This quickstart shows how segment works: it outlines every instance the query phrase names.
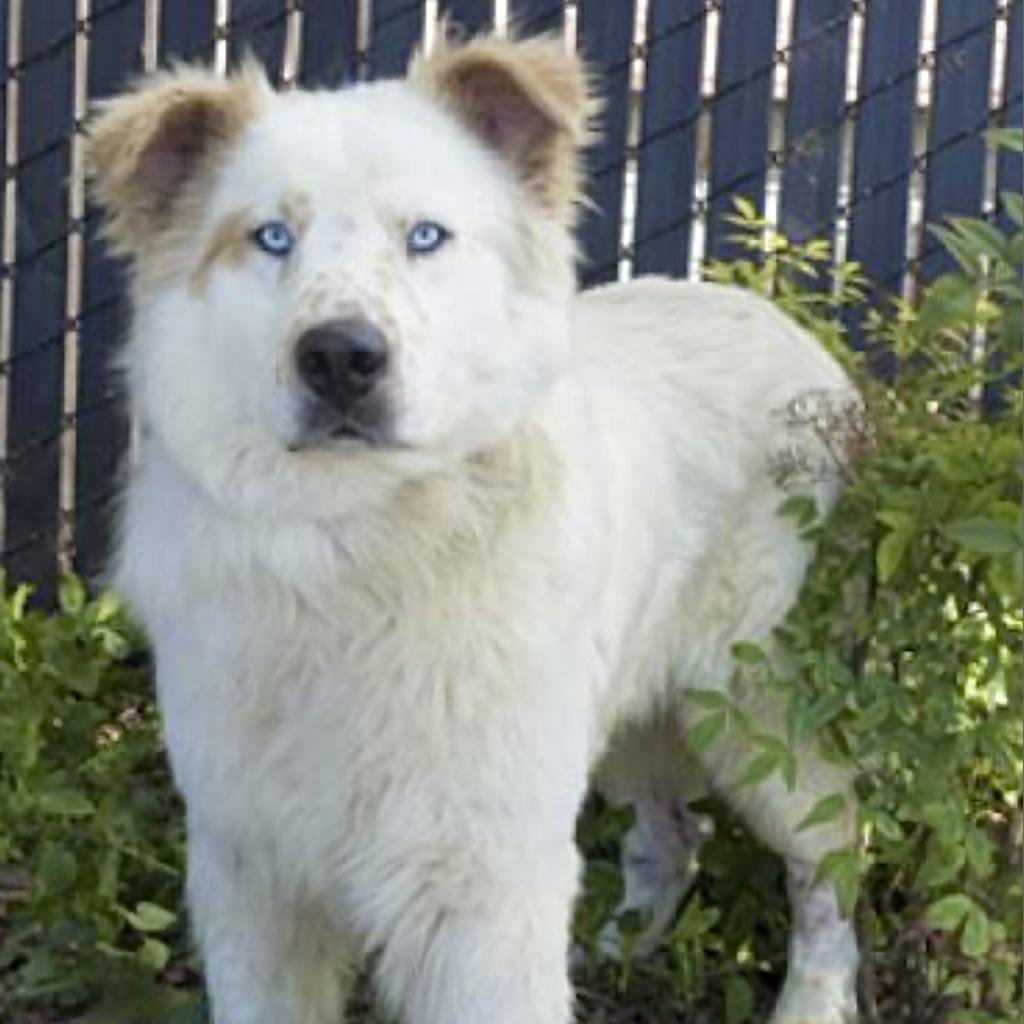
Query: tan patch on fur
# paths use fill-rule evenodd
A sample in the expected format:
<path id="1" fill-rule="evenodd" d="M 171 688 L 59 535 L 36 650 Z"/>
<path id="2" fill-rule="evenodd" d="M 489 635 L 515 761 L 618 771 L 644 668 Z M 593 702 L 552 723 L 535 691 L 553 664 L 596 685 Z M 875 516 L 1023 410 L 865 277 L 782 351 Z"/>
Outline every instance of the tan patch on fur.
<path id="1" fill-rule="evenodd" d="M 225 265 L 238 264 L 253 253 L 252 233 L 257 224 L 257 216 L 250 208 L 243 208 L 235 211 L 222 219 L 215 227 L 194 268 L 189 275 L 189 286 L 195 292 L 202 292 L 205 288 L 212 270 L 219 264 Z M 312 220 L 312 202 L 304 192 L 292 191 L 283 196 L 278 208 L 280 218 L 292 231 L 295 237 L 300 240 L 307 231 Z"/>
<path id="2" fill-rule="evenodd" d="M 280 203 L 281 219 L 290 227 L 297 238 L 301 238 L 307 231 L 312 221 L 313 207 L 311 199 L 304 191 L 295 190 L 285 194 Z"/>
<path id="3" fill-rule="evenodd" d="M 240 209 L 223 218 L 215 227 L 195 267 L 189 277 L 190 288 L 195 292 L 201 292 L 205 289 L 210 273 L 218 263 L 239 265 L 250 253 L 253 245 L 251 238 L 254 216 L 249 209 Z"/>
<path id="4" fill-rule="evenodd" d="M 521 181 L 549 212 L 568 224 L 572 220 L 574 207 L 583 200 L 580 150 L 588 142 L 588 124 L 598 107 L 591 95 L 585 66 L 577 56 L 566 53 L 560 40 L 542 38 L 514 41 L 485 36 L 458 47 L 443 42 L 427 57 L 418 57 L 410 68 L 409 79 L 455 113 L 479 138 L 511 163 Z"/>
<path id="5" fill-rule="evenodd" d="M 257 65 L 249 64 L 226 80 L 203 68 L 184 66 L 146 79 L 136 89 L 103 104 L 88 129 L 87 162 L 93 195 L 106 212 L 105 232 L 113 247 L 123 254 L 134 256 L 166 242 L 168 234 L 181 229 L 183 219 L 193 223 L 195 208 L 207 197 L 218 156 L 238 138 L 269 97 L 270 89 Z"/>

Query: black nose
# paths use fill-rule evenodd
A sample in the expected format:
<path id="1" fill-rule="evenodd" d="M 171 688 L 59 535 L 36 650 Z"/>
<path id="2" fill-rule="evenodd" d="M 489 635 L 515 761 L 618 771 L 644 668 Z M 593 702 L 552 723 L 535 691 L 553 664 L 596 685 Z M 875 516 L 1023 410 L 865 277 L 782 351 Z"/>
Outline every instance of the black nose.
<path id="1" fill-rule="evenodd" d="M 300 379 L 319 399 L 340 410 L 345 410 L 369 392 L 383 374 L 387 363 L 387 348 L 384 335 L 368 321 L 352 319 L 325 322 L 307 330 L 296 343 L 296 365 Z"/>

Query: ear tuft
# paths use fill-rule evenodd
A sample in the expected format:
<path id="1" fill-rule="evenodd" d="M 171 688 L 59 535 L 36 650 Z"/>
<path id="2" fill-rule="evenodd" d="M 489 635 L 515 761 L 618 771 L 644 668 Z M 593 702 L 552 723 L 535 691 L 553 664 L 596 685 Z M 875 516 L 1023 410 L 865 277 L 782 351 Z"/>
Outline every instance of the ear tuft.
<path id="1" fill-rule="evenodd" d="M 170 224 L 179 199 L 205 170 L 214 154 L 236 139 L 264 103 L 271 90 L 258 66 L 250 61 L 229 78 L 223 78 L 206 69 L 184 66 L 147 78 L 134 90 L 101 104 L 87 131 L 87 166 L 94 197 L 106 212 L 106 235 L 120 252 L 132 255 Z"/>
<path id="2" fill-rule="evenodd" d="M 598 107 L 591 94 L 585 66 L 577 56 L 566 53 L 562 41 L 542 36 L 518 41 L 485 36 L 458 46 L 444 39 L 429 56 L 417 57 L 410 69 L 410 81 L 455 114 L 482 142 L 511 164 L 517 175 L 547 211 L 570 223 L 575 205 L 581 200 L 580 150 L 588 141 L 588 123 Z"/>

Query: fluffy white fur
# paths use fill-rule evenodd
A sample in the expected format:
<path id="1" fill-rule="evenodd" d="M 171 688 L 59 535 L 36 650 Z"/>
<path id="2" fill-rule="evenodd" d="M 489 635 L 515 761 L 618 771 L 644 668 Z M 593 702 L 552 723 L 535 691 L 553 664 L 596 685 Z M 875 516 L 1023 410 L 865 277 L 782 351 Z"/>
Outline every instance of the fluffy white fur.
<path id="1" fill-rule="evenodd" d="M 764 641 L 794 600 L 810 555 L 777 508 L 784 496 L 771 478 L 771 458 L 798 445 L 820 454 L 812 432 L 800 436 L 779 412 L 804 392 L 852 393 L 845 377 L 814 341 L 762 299 L 721 287 L 647 280 L 574 294 L 572 239 L 565 219 L 541 206 L 515 165 L 418 80 L 325 93 L 260 94 L 240 135 L 219 148 L 181 222 L 134 243 L 137 314 L 126 364 L 145 443 L 126 493 L 116 580 L 152 636 L 169 753 L 188 808 L 190 901 L 217 1024 L 339 1024 L 351 973 L 371 953 L 379 990 L 407 1024 L 568 1024 L 573 1013 L 566 952 L 579 872 L 572 827 L 592 773 L 612 800 L 639 802 L 637 830 L 627 847 L 628 901 L 667 923 L 696 834 L 678 801 L 698 783 L 683 759 L 687 687 L 729 689 L 767 722 L 779 714 L 768 696 L 736 682 L 729 647 L 737 640 Z M 820 829 L 793 829 L 821 795 L 850 787 L 844 773 L 808 751 L 794 792 L 776 779 L 737 793 L 729 788 L 747 756 L 732 736 L 700 758 L 700 777 L 734 800 L 761 838 L 790 862 L 794 913 L 791 971 L 774 1021 L 833 1024 L 853 1019 L 856 946 L 830 889 L 809 883 L 822 854 L 852 839 L 852 816 Z M 290 357 L 303 327 L 353 313 L 379 324 L 389 338 L 396 443 L 377 447 L 346 440 L 293 450 L 302 395 Z M 281 197 L 299 193 L 310 215 L 287 267 L 258 251 L 215 262 L 198 285 L 193 274 L 217 226 L 241 210 L 255 223 L 280 216 Z M 452 227 L 454 239 L 431 257 L 409 259 L 402 241 L 407 224 L 424 216 Z M 807 484 L 826 505 L 835 487 L 824 480 Z M 499 49 L 513 64 L 520 43 Z"/>

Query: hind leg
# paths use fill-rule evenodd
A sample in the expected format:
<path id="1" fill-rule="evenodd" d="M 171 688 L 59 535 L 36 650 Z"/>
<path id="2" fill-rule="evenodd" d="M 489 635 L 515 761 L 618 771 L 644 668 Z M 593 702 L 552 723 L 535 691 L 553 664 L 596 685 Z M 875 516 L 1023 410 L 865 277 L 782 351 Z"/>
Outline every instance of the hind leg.
<path id="1" fill-rule="evenodd" d="M 697 874 L 699 849 L 710 832 L 710 820 L 689 810 L 688 802 L 705 794 L 706 788 L 700 768 L 683 753 L 682 733 L 677 722 L 668 716 L 620 731 L 600 765 L 595 780 L 596 787 L 612 805 L 632 805 L 635 819 L 621 846 L 624 895 L 613 920 L 606 925 L 599 938 L 599 949 L 613 959 L 622 955 L 624 942 L 616 919 L 627 911 L 641 912 L 646 922 L 641 933 L 630 940 L 631 953 L 642 957 L 653 950 L 673 920 L 678 904 Z"/>
<path id="2" fill-rule="evenodd" d="M 763 843 L 786 860 L 792 917 L 787 978 L 773 1014 L 771 1024 L 851 1024 L 857 1019 L 856 986 L 858 951 L 853 924 L 842 918 L 832 883 L 813 884 L 814 875 L 825 854 L 837 848 L 854 844 L 856 837 L 855 801 L 851 775 L 845 768 L 823 759 L 816 744 L 808 743 L 799 750 L 799 777 L 791 790 L 777 774 L 757 785 L 737 788 L 736 783 L 752 756 L 743 738 L 729 733 L 699 758 L 715 791 L 733 806 Z M 761 693 L 740 701 L 761 728 L 784 737 L 784 714 L 774 694 Z M 825 824 L 798 831 L 798 825 L 820 798 L 839 792 L 847 798 L 843 817 Z"/>

